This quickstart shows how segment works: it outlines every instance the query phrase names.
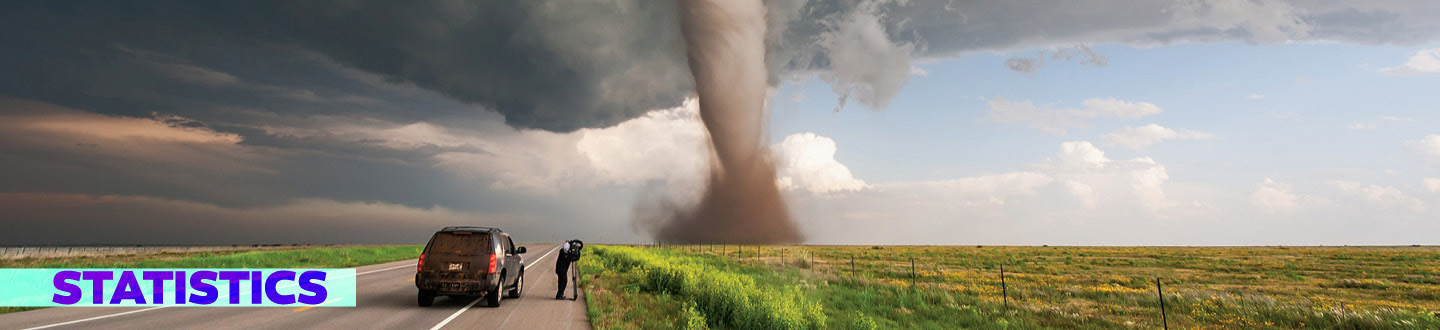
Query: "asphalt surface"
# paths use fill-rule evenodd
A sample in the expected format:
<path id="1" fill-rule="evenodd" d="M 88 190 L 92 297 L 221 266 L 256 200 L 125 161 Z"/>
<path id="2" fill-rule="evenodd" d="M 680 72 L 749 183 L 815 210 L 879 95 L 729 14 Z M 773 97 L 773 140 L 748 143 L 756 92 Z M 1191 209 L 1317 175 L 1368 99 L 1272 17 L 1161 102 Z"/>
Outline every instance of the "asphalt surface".
<path id="1" fill-rule="evenodd" d="M 503 300 L 499 308 L 491 308 L 478 298 L 460 298 L 438 297 L 432 307 L 418 307 L 416 303 L 417 290 L 413 284 L 415 259 L 357 267 L 357 299 L 355 307 L 314 307 L 310 308 L 194 307 L 73 307 L 51 308 L 16 313 L 0 314 L 0 329 L 364 329 L 567 329 L 580 330 L 589 329 L 583 295 L 576 301 L 554 299 L 557 284 L 554 266 L 557 245 L 525 245 L 530 251 L 525 256 L 525 287 L 521 298 Z"/>

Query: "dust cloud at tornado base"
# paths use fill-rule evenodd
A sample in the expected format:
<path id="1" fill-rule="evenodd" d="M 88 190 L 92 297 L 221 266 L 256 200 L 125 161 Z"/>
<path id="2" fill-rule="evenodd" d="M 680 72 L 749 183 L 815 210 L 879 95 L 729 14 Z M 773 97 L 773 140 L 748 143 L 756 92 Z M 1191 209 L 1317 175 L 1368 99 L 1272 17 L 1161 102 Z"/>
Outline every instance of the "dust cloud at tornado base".
<path id="1" fill-rule="evenodd" d="M 689 67 L 694 79 L 700 115 L 710 139 L 711 160 L 705 186 L 697 202 L 687 205 L 670 200 L 642 197 L 636 208 L 637 223 L 648 226 L 658 241 L 672 243 L 796 243 L 804 240 L 791 217 L 776 182 L 776 170 L 765 142 L 765 100 L 768 86 L 765 55 L 766 8 L 759 0 L 687 0 L 680 3 L 680 27 L 685 41 Z"/>

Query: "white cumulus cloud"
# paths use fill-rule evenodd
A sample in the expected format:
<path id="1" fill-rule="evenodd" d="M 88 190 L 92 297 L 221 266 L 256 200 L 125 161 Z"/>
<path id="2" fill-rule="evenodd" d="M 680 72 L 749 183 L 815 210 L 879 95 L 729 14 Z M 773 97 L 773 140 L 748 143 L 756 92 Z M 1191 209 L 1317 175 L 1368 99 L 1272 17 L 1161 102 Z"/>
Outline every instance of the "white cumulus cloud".
<path id="1" fill-rule="evenodd" d="M 1422 212 L 1428 209 L 1424 202 L 1394 187 L 1383 186 L 1371 184 L 1367 185 L 1350 181 L 1330 181 L 1330 184 L 1336 187 L 1343 193 L 1355 197 L 1368 204 L 1386 211 L 1407 211 Z"/>
<path id="2" fill-rule="evenodd" d="M 1061 150 L 1058 155 L 1061 164 L 1068 168 L 1085 169 L 1098 169 L 1108 164 L 1112 161 L 1105 156 L 1104 152 L 1089 142 L 1081 141 L 1069 141 L 1061 143 Z"/>
<path id="3" fill-rule="evenodd" d="M 1104 151 L 1085 141 L 1062 142 L 1055 166 L 1041 166 L 1053 169 L 1057 175 L 1087 187 L 1079 187 L 1072 183 L 1067 183 L 1067 187 L 1073 194 L 1088 187 L 1090 193 L 1098 191 L 1100 196 L 1110 196 L 1129 193 L 1138 206 L 1146 210 L 1154 211 L 1174 206 L 1174 202 L 1167 198 L 1163 185 L 1169 178 L 1167 170 L 1150 157 L 1140 157 L 1122 161 L 1116 161 L 1106 157 Z M 1096 200 L 1077 196 L 1083 204 L 1095 205 Z"/>
<path id="4" fill-rule="evenodd" d="M 832 139 L 811 133 L 801 133 L 788 136 L 780 143 L 772 147 L 778 168 L 777 180 L 782 188 L 804 190 L 816 193 L 823 193 L 860 190 L 867 186 L 865 182 L 854 177 L 849 169 L 834 158 L 838 147 Z"/>
<path id="5" fill-rule="evenodd" d="M 552 194 L 566 190 L 592 187 L 597 184 L 642 185 L 651 181 L 665 181 L 672 185 L 699 187 L 708 161 L 705 146 L 707 142 L 703 127 L 699 120 L 697 104 L 692 98 L 679 107 L 649 111 L 646 115 L 607 128 L 585 129 L 565 134 L 534 130 L 514 130 L 506 134 L 457 137 L 444 134 L 413 134 L 429 131 L 416 129 L 401 130 L 412 134 L 391 134 L 387 141 L 396 141 L 397 135 L 411 138 L 407 144 L 452 145 L 475 145 L 481 150 L 463 150 L 441 153 L 434 156 L 437 167 L 462 175 L 492 179 L 491 188 L 534 194 Z"/>
<path id="6" fill-rule="evenodd" d="M 1440 164 L 1440 134 L 1432 134 L 1420 139 L 1406 142 L 1406 146 L 1414 153 L 1420 157 L 1434 164 Z"/>
<path id="7" fill-rule="evenodd" d="M 1268 213 L 1288 213 L 1293 212 L 1299 209 L 1299 198 L 1292 191 L 1291 186 L 1279 183 L 1267 177 L 1263 182 L 1257 185 L 1251 195 L 1249 201 L 1253 205 Z"/>
<path id="8" fill-rule="evenodd" d="M 689 99 L 681 107 L 652 111 L 644 116 L 624 122 L 613 127 L 600 129 L 583 129 L 578 133 L 582 136 L 575 146 L 599 175 L 603 182 L 622 184 L 639 184 L 649 180 L 667 180 L 698 185 L 708 163 L 708 155 L 703 152 L 708 142 L 704 128 L 698 117 L 698 103 L 693 99 Z"/>
<path id="9" fill-rule="evenodd" d="M 1116 145 L 1136 149 L 1144 148 L 1170 139 L 1189 140 L 1209 139 L 1215 137 L 1212 134 L 1185 129 L 1177 130 L 1161 126 L 1157 124 L 1150 124 L 1139 127 L 1128 127 L 1108 133 L 1103 136 L 1109 145 Z"/>
<path id="10" fill-rule="evenodd" d="M 1422 181 L 1425 188 L 1428 192 L 1435 193 L 1440 193 L 1440 178 L 1423 178 Z"/>
<path id="11" fill-rule="evenodd" d="M 1079 201 L 1084 208 L 1088 209 L 1092 209 L 1096 208 L 1098 196 L 1095 195 L 1095 192 L 1093 187 L 1087 184 L 1076 181 L 1065 181 L 1065 185 L 1069 193 Z"/>
<path id="12" fill-rule="evenodd" d="M 1406 63 L 1400 66 L 1381 69 L 1383 72 L 1396 75 L 1410 75 L 1433 74 L 1440 73 L 1440 48 L 1421 50 L 1409 58 Z"/>
<path id="13" fill-rule="evenodd" d="M 1087 113 L 1093 113 L 1092 117 L 1113 117 L 1121 119 L 1135 119 L 1146 116 L 1161 113 L 1162 109 L 1154 104 L 1143 102 L 1131 102 L 1119 100 L 1112 98 L 1103 99 L 1094 98 L 1083 101 L 1084 108 Z"/>
<path id="14" fill-rule="evenodd" d="M 1141 168 L 1133 170 L 1130 174 L 1132 178 L 1131 186 L 1142 207 L 1152 211 L 1161 209 L 1175 205 L 1166 196 L 1163 186 L 1164 182 L 1169 179 L 1168 173 L 1165 168 L 1157 163 L 1152 159 L 1147 157 L 1143 157 L 1130 161 L 1136 164 L 1145 165 Z"/>

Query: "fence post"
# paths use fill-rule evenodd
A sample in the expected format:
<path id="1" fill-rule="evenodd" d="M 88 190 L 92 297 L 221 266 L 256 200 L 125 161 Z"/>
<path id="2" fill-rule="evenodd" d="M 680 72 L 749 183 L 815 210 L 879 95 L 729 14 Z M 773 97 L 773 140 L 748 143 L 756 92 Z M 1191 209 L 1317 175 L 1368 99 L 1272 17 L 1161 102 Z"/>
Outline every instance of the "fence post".
<path id="1" fill-rule="evenodd" d="M 1164 329 L 1168 330 L 1168 320 L 1166 316 L 1165 310 L 1165 306 L 1163 296 L 1163 290 L 1161 286 L 1160 278 L 1156 278 L 1157 289 L 1157 293 L 1159 297 L 1160 306 L 1162 317 L 1162 324 Z"/>
<path id="2" fill-rule="evenodd" d="M 915 278 L 916 280 L 915 271 L 915 267 L 914 256 L 910 257 L 911 269 L 911 288 L 913 289 L 915 286 Z"/>
<path id="3" fill-rule="evenodd" d="M 781 266 L 785 266 L 784 261 L 784 255 L 785 249 L 783 248 L 781 248 L 780 253 L 780 264 Z"/>
<path id="4" fill-rule="evenodd" d="M 1005 281 L 1005 276 L 1003 264 L 1000 267 L 1000 275 L 1002 287 L 1002 300 L 1006 309 L 1008 309 L 1008 288 Z"/>

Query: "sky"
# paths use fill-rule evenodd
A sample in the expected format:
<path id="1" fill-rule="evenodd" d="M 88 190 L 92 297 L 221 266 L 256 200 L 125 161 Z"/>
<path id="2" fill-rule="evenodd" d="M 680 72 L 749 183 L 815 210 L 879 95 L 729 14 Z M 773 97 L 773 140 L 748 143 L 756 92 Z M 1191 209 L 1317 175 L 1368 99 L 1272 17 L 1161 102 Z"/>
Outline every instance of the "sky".
<path id="1" fill-rule="evenodd" d="M 0 245 L 340 243 L 417 243 L 447 224 L 501 226 L 522 241 L 647 242 L 651 236 L 639 215 L 659 205 L 697 201 L 710 160 L 673 1 L 417 2 L 348 1 L 208 3 L 16 1 L 0 6 L 0 144 Z M 808 244 L 1242 245 L 1440 244 L 1440 144 L 1440 20 L 1440 4 L 1422 1 L 1181 0 L 1173 1 L 924 1 L 766 0 L 767 134 L 781 189 Z"/>

